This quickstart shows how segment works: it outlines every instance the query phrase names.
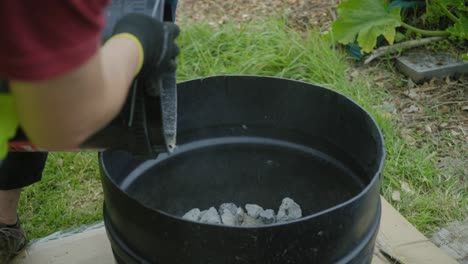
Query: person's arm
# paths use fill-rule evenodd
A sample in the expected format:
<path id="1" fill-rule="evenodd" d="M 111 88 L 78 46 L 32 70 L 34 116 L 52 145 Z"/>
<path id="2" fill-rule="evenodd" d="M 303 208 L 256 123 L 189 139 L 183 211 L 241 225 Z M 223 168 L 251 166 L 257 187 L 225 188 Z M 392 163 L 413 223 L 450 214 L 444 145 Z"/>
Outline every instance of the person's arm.
<path id="1" fill-rule="evenodd" d="M 137 73 L 138 80 L 148 83 L 161 73 L 175 68 L 175 57 L 179 52 L 174 40 L 178 33 L 177 25 L 163 23 L 142 14 L 128 14 L 119 19 L 113 27 L 112 38 L 100 49 L 101 35 L 104 25 L 104 10 L 110 0 L 76 0 L 72 1 L 50 0 L 47 9 L 42 9 L 41 1 L 0 1 L 0 31 L 5 38 L 0 41 L 0 79 L 9 80 L 10 90 L 16 105 L 14 116 L 30 141 L 42 150 L 65 150 L 76 149 L 90 137 L 97 133 L 108 124 L 118 115 L 125 101 L 132 81 Z"/>
<path id="2" fill-rule="evenodd" d="M 138 45 L 132 40 L 124 38 L 117 38 L 110 41 L 85 63 L 77 68 L 61 76 L 46 81 L 11 81 L 11 89 L 16 101 L 17 112 L 20 124 L 30 140 L 39 147 L 48 150 L 59 150 L 76 149 L 82 142 L 107 124 L 117 115 L 125 101 L 128 90 L 138 68 L 140 57 Z"/>

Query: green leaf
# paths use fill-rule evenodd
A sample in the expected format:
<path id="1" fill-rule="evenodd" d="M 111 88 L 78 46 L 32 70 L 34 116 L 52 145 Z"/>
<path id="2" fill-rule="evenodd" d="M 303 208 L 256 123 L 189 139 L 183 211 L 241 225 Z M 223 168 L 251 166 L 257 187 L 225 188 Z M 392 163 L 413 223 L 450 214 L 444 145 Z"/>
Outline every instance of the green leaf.
<path id="1" fill-rule="evenodd" d="M 402 33 L 401 32 L 397 32 L 395 37 L 395 41 L 397 42 L 401 42 L 405 40 L 406 40 L 406 36 Z"/>
<path id="2" fill-rule="evenodd" d="M 447 30 L 451 35 L 460 39 L 461 40 L 468 40 L 468 17 L 462 17 L 459 22 L 456 23 L 452 26 L 447 29 Z"/>
<path id="3" fill-rule="evenodd" d="M 395 7 L 391 9 L 390 14 L 387 10 L 387 5 L 386 0 L 349 0 L 339 4 L 338 11 L 339 18 L 332 24 L 332 30 L 336 40 L 343 44 L 354 43 L 357 35 L 358 44 L 364 52 L 371 52 L 376 45 L 378 36 L 383 35 L 391 45 L 394 42 L 396 33 L 395 28 L 401 26 L 401 18 L 400 13 L 401 7 Z"/>

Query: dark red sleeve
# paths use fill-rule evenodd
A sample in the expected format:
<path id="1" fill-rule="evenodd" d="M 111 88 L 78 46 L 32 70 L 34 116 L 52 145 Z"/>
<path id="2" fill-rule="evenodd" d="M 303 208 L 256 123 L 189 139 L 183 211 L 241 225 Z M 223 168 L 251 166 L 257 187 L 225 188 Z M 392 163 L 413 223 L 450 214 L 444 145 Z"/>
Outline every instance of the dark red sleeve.
<path id="1" fill-rule="evenodd" d="M 45 1 L 33 0 L 0 0 L 0 79 L 31 80 L 46 80 L 63 74 L 81 65 L 94 55 L 99 47 L 101 31 L 104 25 L 104 10 L 110 0 L 49 0 Z"/>

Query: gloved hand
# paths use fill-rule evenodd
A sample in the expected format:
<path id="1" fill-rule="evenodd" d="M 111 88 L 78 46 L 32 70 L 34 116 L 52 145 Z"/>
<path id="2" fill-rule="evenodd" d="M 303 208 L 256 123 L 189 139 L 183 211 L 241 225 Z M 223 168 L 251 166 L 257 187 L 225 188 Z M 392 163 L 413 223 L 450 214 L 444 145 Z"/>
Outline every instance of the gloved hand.
<path id="1" fill-rule="evenodd" d="M 175 38 L 179 35 L 179 29 L 176 24 L 169 22 L 161 22 L 151 17 L 141 14 L 134 13 L 123 16 L 115 25 L 112 36 L 113 37 L 119 36 L 133 38 L 141 45 L 143 55 L 143 59 L 141 68 L 135 78 L 140 82 L 144 82 L 146 87 L 158 87 L 153 83 L 158 81 L 163 74 L 176 71 L 176 63 L 175 58 L 179 53 L 179 49 L 175 42 Z M 155 95 L 160 91 L 150 91 Z"/>
<path id="2" fill-rule="evenodd" d="M 147 158 L 164 151 L 166 144 L 163 132 L 161 103 L 163 94 L 159 94 L 162 89 L 164 92 L 164 81 L 174 76 L 176 68 L 175 58 L 179 53 L 179 48 L 174 42 L 179 33 L 179 28 L 174 23 L 160 22 L 146 15 L 133 13 L 126 15 L 118 20 L 108 41 L 112 41 L 113 38 L 127 38 L 132 40 L 140 47 L 140 65 L 125 103 L 119 114 L 109 125 L 102 129 L 82 144 L 83 148 L 111 148 L 128 151 L 137 156 Z M 169 88 L 175 89 L 175 79 L 173 84 Z"/>

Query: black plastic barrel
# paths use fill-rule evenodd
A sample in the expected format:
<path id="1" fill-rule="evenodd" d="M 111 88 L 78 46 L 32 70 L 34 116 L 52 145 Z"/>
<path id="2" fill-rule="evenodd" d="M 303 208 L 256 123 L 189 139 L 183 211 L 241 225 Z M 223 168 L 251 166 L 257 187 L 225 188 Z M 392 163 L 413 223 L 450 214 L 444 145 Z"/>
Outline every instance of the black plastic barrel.
<path id="1" fill-rule="evenodd" d="M 102 180 L 105 198 L 104 211 L 105 225 L 117 263 L 197 264 L 266 263 L 270 264 L 351 263 L 371 263 L 381 212 L 379 191 L 384 159 L 384 148 L 382 135 L 374 120 L 365 110 L 348 98 L 334 91 L 307 83 L 271 77 L 249 76 L 216 76 L 183 82 L 178 85 L 178 147 L 172 155 L 163 154 L 156 159 L 142 162 L 123 152 L 103 152 L 100 157 Z M 193 208 L 207 209 L 225 202 L 233 202 L 238 205 L 254 203 L 276 210 L 284 197 L 290 197 L 301 205 L 304 217 L 294 221 L 257 227 L 235 227 L 193 222 L 180 218 L 184 213 Z"/>

